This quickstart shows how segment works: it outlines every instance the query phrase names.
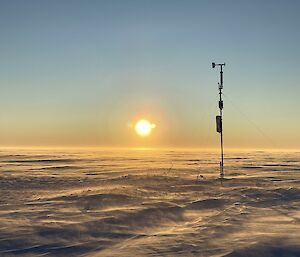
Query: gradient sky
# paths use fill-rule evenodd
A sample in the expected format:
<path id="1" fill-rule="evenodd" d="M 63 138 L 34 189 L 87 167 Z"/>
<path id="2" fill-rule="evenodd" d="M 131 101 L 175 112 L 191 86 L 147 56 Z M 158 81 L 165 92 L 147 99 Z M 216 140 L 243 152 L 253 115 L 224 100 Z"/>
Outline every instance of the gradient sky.
<path id="1" fill-rule="evenodd" d="M 217 105 L 218 92 L 217 87 L 219 76 L 218 70 L 211 68 L 211 61 L 226 62 L 224 73 L 224 125 L 225 147 L 262 148 L 300 148 L 300 87 L 299 83 L 300 37 L 300 1 L 269 1 L 209 1 L 143 0 L 71 1 L 57 0 L 31 1 L 1 0 L 0 8 L 0 144 L 4 146 L 125 146 L 192 147 L 206 148 L 218 146 L 219 138 L 215 130 L 215 116 L 218 112 Z M 147 118 L 157 125 L 152 135 L 147 138 L 139 138 L 129 126 L 140 118 Z"/>

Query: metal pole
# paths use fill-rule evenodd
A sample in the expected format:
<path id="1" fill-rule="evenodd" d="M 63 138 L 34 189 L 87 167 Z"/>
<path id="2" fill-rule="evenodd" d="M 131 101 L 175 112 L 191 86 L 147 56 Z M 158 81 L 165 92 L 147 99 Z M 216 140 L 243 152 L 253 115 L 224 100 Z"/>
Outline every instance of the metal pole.
<path id="1" fill-rule="evenodd" d="M 223 103 L 222 96 L 223 78 L 223 74 L 222 67 L 221 65 L 220 80 L 219 92 L 220 100 L 219 105 L 221 120 L 221 128 L 220 137 L 221 155 L 221 159 L 220 174 L 220 178 L 223 179 L 224 177 L 224 159 L 223 142 L 223 119 L 222 115 Z"/>
<path id="2" fill-rule="evenodd" d="M 220 116 L 217 116 L 217 132 L 220 133 L 220 144 L 221 152 L 220 173 L 220 178 L 223 179 L 224 177 L 224 159 L 223 140 L 223 127 L 222 122 L 223 116 L 222 118 L 223 112 L 222 114 L 223 106 L 222 94 L 223 84 L 223 66 L 225 66 L 225 63 L 220 64 L 212 63 L 212 67 L 215 68 L 215 66 L 220 66 L 220 82 L 218 83 L 219 87 L 219 104 Z"/>

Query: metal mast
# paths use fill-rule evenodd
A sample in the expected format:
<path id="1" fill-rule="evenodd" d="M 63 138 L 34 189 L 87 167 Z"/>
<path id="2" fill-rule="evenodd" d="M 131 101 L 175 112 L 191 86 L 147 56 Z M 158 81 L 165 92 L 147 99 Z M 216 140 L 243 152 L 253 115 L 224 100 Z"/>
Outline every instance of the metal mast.
<path id="1" fill-rule="evenodd" d="M 217 132 L 220 133 L 220 143 L 221 153 L 220 172 L 220 179 L 223 179 L 224 177 L 224 159 L 223 140 L 223 133 L 222 118 L 223 102 L 222 98 L 223 80 L 223 66 L 225 66 L 225 63 L 222 63 L 218 64 L 213 62 L 212 64 L 212 68 L 215 68 L 216 66 L 220 66 L 220 81 L 218 84 L 219 88 L 219 105 L 220 115 L 216 116 L 216 118 Z"/>

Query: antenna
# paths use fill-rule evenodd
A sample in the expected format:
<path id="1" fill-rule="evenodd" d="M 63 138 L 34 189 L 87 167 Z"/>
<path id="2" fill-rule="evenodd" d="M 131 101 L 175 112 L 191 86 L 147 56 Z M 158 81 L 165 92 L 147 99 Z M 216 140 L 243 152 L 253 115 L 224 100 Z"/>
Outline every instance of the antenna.
<path id="1" fill-rule="evenodd" d="M 212 68 L 215 68 L 216 66 L 220 66 L 220 82 L 218 82 L 219 90 L 219 105 L 220 115 L 218 115 L 216 116 L 216 120 L 217 132 L 220 133 L 220 143 L 221 153 L 220 172 L 220 179 L 223 179 L 224 177 L 224 160 L 223 141 L 223 135 L 222 118 L 223 102 L 222 98 L 223 80 L 223 66 L 225 66 L 225 63 L 216 63 L 212 62 Z"/>

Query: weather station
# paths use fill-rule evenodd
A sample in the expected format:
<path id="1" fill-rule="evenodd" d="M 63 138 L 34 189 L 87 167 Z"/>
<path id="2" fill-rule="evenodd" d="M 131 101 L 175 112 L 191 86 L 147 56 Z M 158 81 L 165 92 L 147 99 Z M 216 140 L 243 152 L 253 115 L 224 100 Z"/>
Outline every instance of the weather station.
<path id="1" fill-rule="evenodd" d="M 216 116 L 216 128 L 218 133 L 220 133 L 220 148 L 221 152 L 220 171 L 220 179 L 224 179 L 224 158 L 223 139 L 223 101 L 222 97 L 223 81 L 223 68 L 225 65 L 225 63 L 218 63 L 212 62 L 212 68 L 216 68 L 218 65 L 220 68 L 220 82 L 218 82 L 219 96 L 219 106 L 218 104 L 220 114 Z"/>

